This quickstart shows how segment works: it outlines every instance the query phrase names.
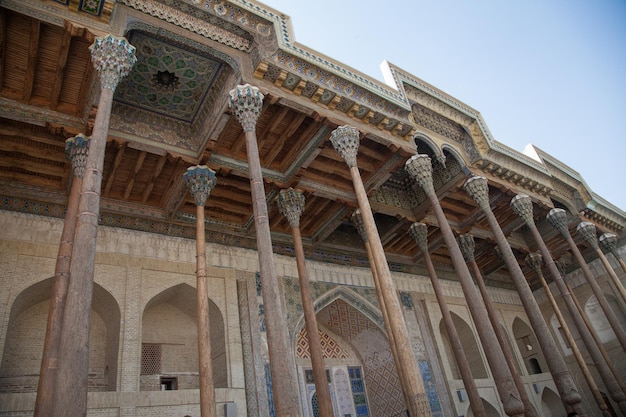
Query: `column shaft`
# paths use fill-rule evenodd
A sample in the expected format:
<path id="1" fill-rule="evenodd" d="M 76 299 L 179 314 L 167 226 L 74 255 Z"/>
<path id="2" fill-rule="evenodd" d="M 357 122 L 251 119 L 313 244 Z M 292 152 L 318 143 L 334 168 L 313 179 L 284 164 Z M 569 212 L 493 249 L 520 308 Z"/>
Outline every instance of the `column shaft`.
<path id="1" fill-rule="evenodd" d="M 204 206 L 196 205 L 196 267 L 197 289 L 197 316 L 198 346 L 199 385 L 200 391 L 200 413 L 201 417 L 216 417 L 216 408 L 214 388 L 212 368 L 212 362 L 209 327 L 209 306 L 208 291 L 206 269 L 206 248 L 204 218 L 205 220 Z"/>
<path id="2" fill-rule="evenodd" d="M 467 392 L 471 409 L 474 415 L 478 417 L 484 417 L 487 415 L 480 396 L 474 379 L 471 372 L 471 368 L 466 356 L 459 336 L 455 326 L 438 278 L 431 258 L 427 250 L 422 250 L 424 259 L 434 292 L 442 314 L 459 371 Z"/>
<path id="3" fill-rule="evenodd" d="M 621 297 L 622 303 L 626 304 L 626 289 L 619 279 L 619 278 L 611 266 L 608 260 L 600 248 L 596 247 L 595 249 L 605 269 L 609 275 L 612 280 L 617 291 Z"/>
<path id="4" fill-rule="evenodd" d="M 314 380 L 318 401 L 320 417 L 333 417 L 334 415 L 327 377 L 325 365 L 317 321 L 310 288 L 308 274 L 305 263 L 304 251 L 299 227 L 292 227 L 292 233 L 297 265 L 302 303 L 313 372 Z"/>
<path id="5" fill-rule="evenodd" d="M 534 239 L 537 243 L 545 263 L 554 279 L 561 296 L 580 335 L 586 348 L 592 359 L 612 399 L 618 404 L 621 411 L 626 414 L 626 396 L 624 392 L 620 387 L 617 380 L 611 371 L 592 336 L 576 306 L 571 293 L 565 284 L 551 255 L 536 226 L 533 221 L 527 221 L 528 226 Z"/>
<path id="6" fill-rule="evenodd" d="M 249 172 L 258 250 L 260 272 L 262 284 L 262 295 L 265 311 L 267 337 L 270 361 L 269 365 L 273 389 L 274 404 L 277 417 L 292 417 L 301 415 L 301 410 L 297 387 L 298 386 L 293 359 L 293 353 L 289 345 L 288 329 L 281 302 L 282 297 L 280 293 L 273 255 L 268 213 L 256 135 L 255 131 L 244 129 L 249 168 Z"/>
<path id="7" fill-rule="evenodd" d="M 598 301 L 606 317 L 622 347 L 622 349 L 626 351 L 626 333 L 610 306 L 599 285 L 590 270 L 587 264 L 571 236 L 569 232 L 564 236 L 567 241 L 592 290 Z"/>
<path id="8" fill-rule="evenodd" d="M 77 417 L 86 415 L 89 359 L 89 338 L 95 259 L 96 240 L 98 223 L 102 173 L 108 128 L 113 97 L 113 89 L 103 88 L 101 92 L 83 181 L 70 271 L 71 277 L 68 287 L 59 356 L 59 372 L 55 395 L 55 416 Z"/>
<path id="9" fill-rule="evenodd" d="M 445 242 L 450 252 L 451 258 L 459 279 L 484 350 L 495 381 L 498 392 L 506 413 L 510 416 L 522 416 L 524 412 L 524 406 L 507 365 L 503 352 L 499 345 L 493 328 L 490 323 L 485 306 L 480 300 L 480 296 L 473 283 L 470 273 L 450 227 L 434 191 L 427 193 Z"/>
<path id="10" fill-rule="evenodd" d="M 378 279 L 388 312 L 390 327 L 397 350 L 398 357 L 397 368 L 402 368 L 406 378 L 400 378 L 405 384 L 404 389 L 409 411 L 412 416 L 430 416 L 430 408 L 415 356 L 412 352 L 407 330 L 391 276 L 389 268 L 375 223 L 367 195 L 357 166 L 351 166 L 350 171 L 357 199 L 363 218 L 364 228 L 372 249 L 372 256 L 378 272 Z"/>
<path id="11" fill-rule="evenodd" d="M 483 209 L 504 259 L 518 293 L 544 355 L 549 369 L 555 382 L 561 398 L 565 406 L 571 406 L 580 417 L 584 414 L 580 406 L 581 397 L 578 392 L 573 379 L 557 346 L 551 334 L 534 296 L 504 235 L 491 209 L 487 207 Z"/>
<path id="12" fill-rule="evenodd" d="M 57 258 L 50 302 L 42 360 L 34 412 L 34 417 L 44 417 L 52 415 L 55 388 L 57 383 L 59 352 L 61 340 L 64 312 L 69 280 L 71 257 L 76 226 L 78 209 L 82 184 L 82 177 L 74 176 L 71 185 Z"/>

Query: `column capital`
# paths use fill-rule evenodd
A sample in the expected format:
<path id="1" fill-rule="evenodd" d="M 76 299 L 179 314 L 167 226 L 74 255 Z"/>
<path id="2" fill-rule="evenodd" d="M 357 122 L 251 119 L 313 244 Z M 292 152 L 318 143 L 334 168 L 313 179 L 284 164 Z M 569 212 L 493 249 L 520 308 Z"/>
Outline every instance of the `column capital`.
<path id="1" fill-rule="evenodd" d="M 409 233 L 415 241 L 420 249 L 424 254 L 428 254 L 428 244 L 427 240 L 428 232 L 428 228 L 426 224 L 418 222 L 415 222 L 410 226 Z"/>
<path id="2" fill-rule="evenodd" d="M 305 206 L 305 198 L 302 191 L 289 188 L 280 191 L 277 202 L 280 213 L 287 218 L 289 223 L 292 228 L 296 228 L 300 226 L 300 218 Z"/>
<path id="3" fill-rule="evenodd" d="M 560 232 L 566 239 L 570 235 L 569 232 L 567 220 L 567 215 L 565 210 L 559 208 L 555 208 L 550 210 L 546 217 L 550 224 Z"/>
<path id="4" fill-rule="evenodd" d="M 590 222 L 582 222 L 578 224 L 576 229 L 578 234 L 580 234 L 590 245 L 596 251 L 599 247 L 596 232 L 596 228 L 594 224 Z"/>
<path id="5" fill-rule="evenodd" d="M 539 252 L 531 252 L 525 257 L 525 261 L 527 265 L 531 267 L 537 274 L 541 274 L 542 272 L 543 257 L 542 256 Z"/>
<path id="6" fill-rule="evenodd" d="M 186 172 L 183 175 L 185 181 L 195 201 L 196 206 L 200 206 L 204 207 L 207 199 L 216 182 L 215 172 L 204 165 L 196 165 L 188 168 Z"/>
<path id="7" fill-rule="evenodd" d="M 465 190 L 472 199 L 474 199 L 480 208 L 485 211 L 489 209 L 489 190 L 488 183 L 486 178 L 482 176 L 473 176 L 467 180 L 464 185 Z"/>
<path id="8" fill-rule="evenodd" d="M 244 85 L 240 85 L 233 89 L 229 93 L 229 106 L 233 111 L 233 113 L 243 128 L 244 132 L 254 131 L 259 116 L 262 109 L 264 95 L 257 88 L 248 84 Z"/>
<path id="9" fill-rule="evenodd" d="M 68 138 L 65 142 L 65 154 L 67 159 L 71 162 L 74 174 L 78 179 L 83 177 L 86 164 L 91 137 L 80 133 L 74 137 Z"/>
<path id="10" fill-rule="evenodd" d="M 331 134 L 330 140 L 336 150 L 346 162 L 349 168 L 356 167 L 357 165 L 357 155 L 360 142 L 359 131 L 353 127 L 345 125 L 346 126 L 341 126 L 334 130 Z"/>
<path id="11" fill-rule="evenodd" d="M 368 243 L 368 237 L 365 228 L 362 215 L 360 209 L 356 209 L 352 215 L 351 218 L 351 222 L 352 222 L 364 243 Z"/>
<path id="12" fill-rule="evenodd" d="M 518 194 L 512 199 L 510 204 L 513 211 L 527 223 L 525 224 L 530 225 L 534 224 L 533 213 L 533 206 L 531 198 L 525 194 Z"/>
<path id="13" fill-rule="evenodd" d="M 606 232 L 599 237 L 599 241 L 601 246 L 604 250 L 613 254 L 617 259 L 617 237 L 615 234 Z"/>
<path id="14" fill-rule="evenodd" d="M 432 178 L 432 165 L 430 157 L 425 154 L 415 154 L 405 163 L 405 168 L 409 175 L 423 188 L 427 195 L 434 193 L 434 188 Z"/>
<path id="15" fill-rule="evenodd" d="M 464 257 L 467 262 L 473 262 L 475 259 L 475 244 L 474 237 L 470 234 L 462 234 L 457 237 L 457 241 Z"/>
<path id="16" fill-rule="evenodd" d="M 108 34 L 103 37 L 97 37 L 94 42 L 89 48 L 91 53 L 92 62 L 100 77 L 101 87 L 110 89 L 114 91 L 120 80 L 128 74 L 137 60 L 135 53 L 135 47 L 130 44 L 124 37 L 118 37 Z"/>

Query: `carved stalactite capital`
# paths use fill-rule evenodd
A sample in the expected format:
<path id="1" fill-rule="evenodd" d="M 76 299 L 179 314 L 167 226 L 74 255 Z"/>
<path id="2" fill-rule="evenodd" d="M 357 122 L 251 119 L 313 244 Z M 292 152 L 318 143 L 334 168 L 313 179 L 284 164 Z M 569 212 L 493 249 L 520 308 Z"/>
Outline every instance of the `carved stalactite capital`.
<path id="1" fill-rule="evenodd" d="M 473 262 L 475 259 L 475 244 L 474 237 L 470 234 L 462 234 L 457 237 L 457 241 L 464 257 L 467 262 Z"/>
<path id="2" fill-rule="evenodd" d="M 351 221 L 357 230 L 363 242 L 367 243 L 368 241 L 367 233 L 366 233 L 362 216 L 360 209 L 356 209 L 352 215 L 351 217 Z"/>
<path id="3" fill-rule="evenodd" d="M 204 206 L 208 197 L 216 182 L 215 172 L 203 165 L 199 165 L 197 166 L 189 167 L 183 175 L 185 181 L 194 199 L 196 206 Z"/>
<path id="4" fill-rule="evenodd" d="M 478 205 L 482 210 L 489 210 L 489 190 L 488 183 L 486 178 L 482 176 L 473 176 L 467 180 L 464 185 L 465 190 L 468 194 Z"/>
<path id="5" fill-rule="evenodd" d="M 86 136 L 81 133 L 74 137 L 70 138 L 65 141 L 65 154 L 67 159 L 71 162 L 74 174 L 78 179 L 83 177 L 86 164 L 91 137 Z"/>
<path id="6" fill-rule="evenodd" d="M 427 225 L 423 223 L 415 222 L 410 226 L 409 233 L 415 241 L 420 249 L 424 254 L 428 253 L 428 243 L 427 239 L 428 233 L 428 229 Z"/>
<path id="7" fill-rule="evenodd" d="M 96 38 L 93 44 L 89 47 L 93 64 L 100 77 L 101 87 L 110 89 L 114 91 L 120 80 L 128 74 L 137 60 L 135 53 L 135 48 L 124 37 L 117 37 L 109 34 L 105 36 Z"/>
<path id="8" fill-rule="evenodd" d="M 599 241 L 601 246 L 604 251 L 612 253 L 617 259 L 617 236 L 612 233 L 604 233 L 599 237 Z"/>
<path id="9" fill-rule="evenodd" d="M 531 267 L 537 274 L 541 274 L 542 270 L 543 259 L 542 255 L 538 252 L 531 252 L 525 257 L 525 261 L 527 265 Z"/>
<path id="10" fill-rule="evenodd" d="M 533 206 L 531 198 L 525 194 L 518 194 L 512 199 L 510 204 L 514 212 L 526 222 L 529 226 L 534 224 L 533 213 Z"/>
<path id="11" fill-rule="evenodd" d="M 567 219 L 567 215 L 565 210 L 559 208 L 555 208 L 550 210 L 546 217 L 550 224 L 562 234 L 566 239 L 569 235 L 569 232 Z"/>
<path id="12" fill-rule="evenodd" d="M 360 142 L 359 134 L 358 130 L 350 126 L 340 126 L 332 132 L 330 140 L 334 148 L 346 162 L 349 168 L 356 167 L 357 165 L 357 155 Z"/>
<path id="13" fill-rule="evenodd" d="M 405 168 L 409 175 L 423 188 L 427 195 L 430 195 L 434 193 L 434 189 L 432 175 L 433 170 L 431 160 L 429 156 L 424 154 L 413 155 L 405 164 Z"/>
<path id="14" fill-rule="evenodd" d="M 257 88 L 248 84 L 244 85 L 240 85 L 229 92 L 229 106 L 236 118 L 242 126 L 245 132 L 254 131 L 258 118 L 262 109 L 264 95 Z"/>
<path id="15" fill-rule="evenodd" d="M 287 218 L 291 227 L 296 228 L 300 226 L 300 219 L 305 207 L 305 198 L 303 194 L 300 190 L 295 190 L 292 188 L 280 190 L 277 203 L 280 213 Z"/>
<path id="16" fill-rule="evenodd" d="M 590 245 L 596 251 L 599 247 L 596 232 L 596 228 L 594 224 L 590 222 L 582 222 L 578 224 L 576 229 L 578 234 L 580 234 Z"/>

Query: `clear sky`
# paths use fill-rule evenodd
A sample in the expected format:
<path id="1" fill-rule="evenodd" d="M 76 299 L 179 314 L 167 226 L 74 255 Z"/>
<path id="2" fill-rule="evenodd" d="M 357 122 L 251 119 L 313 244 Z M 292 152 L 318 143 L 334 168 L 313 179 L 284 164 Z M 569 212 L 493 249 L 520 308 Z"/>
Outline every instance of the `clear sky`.
<path id="1" fill-rule="evenodd" d="M 516 1 L 450 0 L 322 0 L 312 1 L 290 0 L 263 0 L 265 4 L 291 17 L 296 41 L 383 82 L 380 63 L 386 60 L 449 94 L 480 112 L 496 140 L 520 152 L 530 143 L 550 154 L 581 174 L 592 190 L 621 209 L 626 209 L 626 0 L 538 0 Z"/>

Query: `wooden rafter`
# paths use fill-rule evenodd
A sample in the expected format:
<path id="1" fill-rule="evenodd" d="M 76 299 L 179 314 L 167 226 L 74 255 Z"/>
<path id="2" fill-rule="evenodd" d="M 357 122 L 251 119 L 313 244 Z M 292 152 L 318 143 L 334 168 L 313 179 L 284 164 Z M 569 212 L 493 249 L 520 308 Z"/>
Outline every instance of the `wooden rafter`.
<path id="1" fill-rule="evenodd" d="M 115 157 L 111 171 L 108 176 L 103 192 L 103 196 L 109 196 L 110 191 L 114 181 L 118 169 L 120 165 L 126 149 L 127 143 L 125 142 L 119 146 Z"/>
<path id="2" fill-rule="evenodd" d="M 61 40 L 60 53 L 58 60 L 56 72 L 54 79 L 53 89 L 50 106 L 51 110 L 56 110 L 58 105 L 64 77 L 67 60 L 69 55 L 70 45 L 72 37 L 72 27 L 70 23 L 66 21 L 66 26 Z"/>
<path id="3" fill-rule="evenodd" d="M 40 35 L 41 25 L 40 21 L 32 18 L 29 39 L 28 61 L 25 75 L 25 79 L 23 93 L 23 100 L 28 103 L 31 98 L 33 90 L 38 55 Z"/>
<path id="4" fill-rule="evenodd" d="M 133 188 L 138 174 L 141 170 L 141 168 L 145 160 L 147 153 L 146 151 L 141 151 L 135 162 L 134 168 L 131 174 L 131 178 L 129 178 L 123 195 L 123 200 L 128 200 Z"/>
<path id="5" fill-rule="evenodd" d="M 150 196 L 154 187 L 155 180 L 159 177 L 167 160 L 167 154 L 160 156 L 155 168 L 151 172 L 150 177 L 147 184 L 142 197 L 142 203 L 146 203 Z"/>

